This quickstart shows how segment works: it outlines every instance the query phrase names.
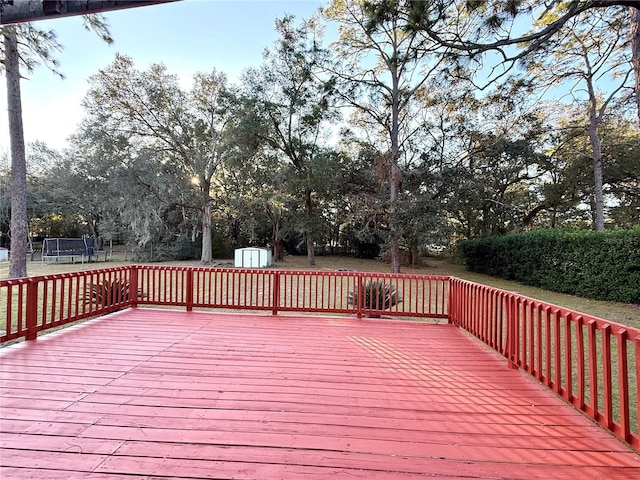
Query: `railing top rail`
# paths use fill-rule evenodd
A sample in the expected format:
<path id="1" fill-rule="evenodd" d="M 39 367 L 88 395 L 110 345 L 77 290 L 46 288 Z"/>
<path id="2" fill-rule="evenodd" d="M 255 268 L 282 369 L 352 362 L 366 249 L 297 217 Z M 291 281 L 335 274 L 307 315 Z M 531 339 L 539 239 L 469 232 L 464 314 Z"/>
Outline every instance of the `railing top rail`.
<path id="1" fill-rule="evenodd" d="M 504 297 L 511 297 L 521 301 L 523 305 L 530 305 L 536 308 L 542 307 L 545 311 L 565 317 L 570 314 L 573 320 L 581 318 L 584 324 L 595 322 L 598 329 L 604 328 L 607 325 L 618 330 L 626 330 L 632 338 L 640 337 L 640 328 L 634 327 L 606 319 L 590 314 L 582 312 L 530 297 L 517 292 L 505 290 L 456 277 L 450 277 L 451 281 L 456 283 L 469 285 L 475 288 L 480 288 L 485 291 L 497 294 Z"/>
<path id="2" fill-rule="evenodd" d="M 185 270 L 202 271 L 212 271 L 226 273 L 241 273 L 264 274 L 276 273 L 280 274 L 289 275 L 295 274 L 302 275 L 329 276 L 364 276 L 380 278 L 428 278 L 436 280 L 449 280 L 454 277 L 447 275 L 434 275 L 380 272 L 336 270 L 311 270 L 293 269 L 289 270 L 281 269 L 261 269 L 222 267 L 192 266 L 165 266 L 157 265 L 140 264 L 135 265 L 138 269 L 153 270 L 160 270 L 181 271 Z"/>
<path id="3" fill-rule="evenodd" d="M 0 279 L 0 287 L 3 286 L 16 285 L 29 283 L 33 277 L 21 277 L 23 278 L 2 279 Z"/>
<path id="4" fill-rule="evenodd" d="M 24 277 L 15 279 L 0 279 L 0 287 L 7 285 L 11 285 L 15 284 L 24 283 L 38 282 L 51 279 L 63 279 L 68 278 L 81 277 L 103 273 L 122 271 L 126 271 L 131 269 L 131 266 L 119 266 L 117 267 L 84 270 L 73 272 L 56 273 L 44 275 Z"/>
<path id="5" fill-rule="evenodd" d="M 134 267 L 138 269 L 150 270 L 177 271 L 212 271 L 228 273 L 242 273 L 265 274 L 273 273 L 286 274 L 297 274 L 331 276 L 360 276 L 360 275 L 384 278 L 427 278 L 443 280 L 448 280 L 455 277 L 447 275 L 430 275 L 410 273 L 398 273 L 380 272 L 341 270 L 325 270 L 279 269 L 258 269 L 226 267 L 188 266 L 173 266 L 141 264 L 131 264 L 131 265 L 94 269 L 90 269 L 74 272 L 57 273 L 44 275 L 24 277 L 17 279 L 0 279 L 0 285 L 10 282 L 19 282 L 38 281 L 47 278 L 66 278 L 87 275 L 104 272 L 128 270 Z"/>

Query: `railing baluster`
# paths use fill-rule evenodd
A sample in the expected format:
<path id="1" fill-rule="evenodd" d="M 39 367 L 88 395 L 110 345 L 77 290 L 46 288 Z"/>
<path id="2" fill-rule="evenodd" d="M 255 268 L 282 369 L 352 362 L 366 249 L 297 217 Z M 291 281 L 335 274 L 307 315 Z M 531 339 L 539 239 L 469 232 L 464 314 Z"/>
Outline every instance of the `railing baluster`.
<path id="1" fill-rule="evenodd" d="M 72 295 L 73 289 L 71 281 L 69 276 L 63 274 L 62 278 L 62 282 L 66 285 L 65 286 L 67 293 L 67 302 L 66 307 L 67 313 L 65 318 L 72 318 Z"/>
<path id="2" fill-rule="evenodd" d="M 573 398 L 572 377 L 573 366 L 572 363 L 572 352 L 571 329 L 572 322 L 571 313 L 566 313 L 564 316 L 564 346 L 565 346 L 564 350 L 565 382 L 566 382 L 564 399 L 572 403 Z"/>
<path id="3" fill-rule="evenodd" d="M 278 309 L 280 301 L 280 281 L 281 277 L 278 272 L 273 272 L 272 299 L 272 315 L 278 315 Z"/>
<path id="4" fill-rule="evenodd" d="M 135 308 L 138 304 L 139 296 L 139 291 L 142 286 L 139 283 L 139 269 L 134 264 L 129 271 L 129 278 L 130 298 L 131 306 Z"/>
<path id="5" fill-rule="evenodd" d="M 20 331 L 19 327 L 15 329 L 13 327 L 13 314 L 14 310 L 13 305 L 13 293 L 15 284 L 7 282 L 6 286 L 7 310 L 5 321 L 5 335 L 8 337 L 14 333 Z M 18 308 L 21 306 L 18 304 Z"/>
<path id="6" fill-rule="evenodd" d="M 603 423 L 605 427 L 611 430 L 613 426 L 612 390 L 612 379 L 611 356 L 611 326 L 607 324 L 602 327 L 602 356 L 603 378 L 603 392 L 604 396 L 603 400 L 604 416 Z"/>
<path id="7" fill-rule="evenodd" d="M 18 324 L 21 331 L 28 332 L 26 316 L 26 305 L 25 301 L 26 293 L 26 289 L 24 280 L 20 280 L 18 288 L 18 299 L 19 305 L 18 312 Z"/>
<path id="8" fill-rule="evenodd" d="M 561 333 L 560 329 L 561 325 L 560 318 L 560 310 L 557 308 L 553 309 L 554 327 L 553 333 L 554 337 L 554 349 L 553 353 L 554 359 L 554 372 L 555 376 L 554 385 L 554 390 L 560 395 L 562 395 L 562 360 L 561 337 Z"/>
<path id="9" fill-rule="evenodd" d="M 589 367 L 590 391 L 591 415 L 592 418 L 597 419 L 599 410 L 598 387 L 598 367 L 597 348 L 596 344 L 597 342 L 596 335 L 597 323 L 595 320 L 591 320 L 587 323 L 588 331 L 588 345 Z"/>
<path id="10" fill-rule="evenodd" d="M 620 414 L 619 412 L 620 427 L 620 437 L 629 443 L 631 439 L 630 420 L 629 393 L 629 375 L 627 349 L 628 329 L 620 328 L 616 334 L 618 358 L 617 357 L 618 369 L 619 404 Z"/>
<path id="11" fill-rule="evenodd" d="M 528 318 L 529 340 L 529 348 L 528 371 L 530 374 L 535 375 L 535 326 L 534 317 L 535 307 L 534 302 L 528 302 L 527 307 L 528 305 L 527 314 Z"/>
<path id="12" fill-rule="evenodd" d="M 552 363 L 552 346 L 551 337 L 552 333 L 551 316 L 551 306 L 546 306 L 544 310 L 545 312 L 545 350 L 546 354 L 545 358 L 546 370 L 546 385 L 550 388 L 554 388 L 553 364 Z"/>
<path id="13" fill-rule="evenodd" d="M 356 311 L 356 315 L 358 319 L 362 319 L 362 312 L 364 292 L 362 277 L 361 275 L 357 275 L 356 298 L 357 302 Z"/>
<path id="14" fill-rule="evenodd" d="M 193 311 L 194 295 L 194 270 L 188 270 L 184 273 L 186 274 L 185 290 L 184 294 L 186 299 L 186 311 Z"/>
<path id="15" fill-rule="evenodd" d="M 527 360 L 528 356 L 528 344 L 527 317 L 526 319 L 527 312 L 528 302 L 525 298 L 525 300 L 519 302 L 518 311 L 518 322 L 520 325 L 521 332 L 519 340 L 519 344 L 521 344 L 521 351 L 519 356 L 520 360 L 519 364 L 525 371 L 529 371 L 529 368 Z"/>
<path id="16" fill-rule="evenodd" d="M 576 336 L 577 344 L 576 342 L 578 369 L 577 402 L 574 402 L 578 409 L 585 410 L 585 390 L 586 392 L 585 383 L 585 362 L 584 339 L 584 325 L 582 316 L 578 315 L 576 318 Z"/>

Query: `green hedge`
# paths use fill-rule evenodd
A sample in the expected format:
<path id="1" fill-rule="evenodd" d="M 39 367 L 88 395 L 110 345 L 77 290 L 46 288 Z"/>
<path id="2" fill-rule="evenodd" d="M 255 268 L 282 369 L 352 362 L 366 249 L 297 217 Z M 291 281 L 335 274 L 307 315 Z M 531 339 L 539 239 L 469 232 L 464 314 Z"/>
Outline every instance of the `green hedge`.
<path id="1" fill-rule="evenodd" d="M 493 237 L 487 237 L 461 242 L 458 248 L 467 269 L 474 272 L 483 273 L 554 291 L 597 299 L 640 304 L 640 227 L 629 230 L 617 230 L 605 232 L 548 230 L 537 230 L 521 234 Z"/>

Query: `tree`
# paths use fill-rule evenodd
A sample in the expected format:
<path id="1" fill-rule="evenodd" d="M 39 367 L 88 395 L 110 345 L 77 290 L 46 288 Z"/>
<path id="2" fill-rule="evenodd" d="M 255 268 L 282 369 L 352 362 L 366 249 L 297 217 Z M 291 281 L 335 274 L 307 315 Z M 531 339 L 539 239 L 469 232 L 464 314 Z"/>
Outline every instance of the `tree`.
<path id="1" fill-rule="evenodd" d="M 180 88 L 177 76 L 168 73 L 164 65 L 153 65 L 146 71 L 135 70 L 132 59 L 118 54 L 113 63 L 90 79 L 91 87 L 85 99 L 84 104 L 92 123 L 106 132 L 125 135 L 130 139 L 136 139 L 150 151 L 155 151 L 157 157 L 169 162 L 189 180 L 199 188 L 200 198 L 197 206 L 201 213 L 202 237 L 201 263 L 212 262 L 211 238 L 212 234 L 211 215 L 212 202 L 211 183 L 215 171 L 235 147 L 226 138 L 228 128 L 232 115 L 232 93 L 228 88 L 224 74 L 214 71 L 207 74 L 196 74 L 191 92 L 185 92 Z"/>
<path id="2" fill-rule="evenodd" d="M 630 13 L 631 31 L 631 45 L 632 53 L 631 55 L 634 73 L 635 84 L 634 88 L 638 119 L 640 124 L 640 8 L 632 6 L 629 7 Z"/>
<path id="3" fill-rule="evenodd" d="M 627 17 L 626 12 L 609 12 L 605 10 L 586 13 L 582 16 L 575 16 L 565 24 L 566 28 L 527 59 L 527 68 L 542 85 L 557 84 L 570 84 L 571 94 L 580 101 L 581 97 L 586 96 L 585 106 L 588 120 L 586 128 L 591 143 L 594 178 L 594 225 L 596 230 L 600 231 L 604 230 L 605 224 L 604 185 L 602 144 L 599 129 L 612 102 L 624 93 L 626 88 L 632 90 L 628 81 L 632 71 L 628 55 L 628 38 L 624 35 Z M 603 79 L 607 80 L 608 93 L 603 94 L 598 93 L 598 85 Z"/>
<path id="4" fill-rule="evenodd" d="M 41 175 L 40 182 L 44 185 L 50 208 L 61 216 L 81 217 L 85 228 L 84 234 L 93 236 L 95 250 L 102 250 L 104 242 L 103 223 L 116 222 L 118 214 L 120 195 L 117 195 L 117 181 L 119 170 L 124 169 L 126 162 L 110 138 L 106 139 L 100 137 L 100 133 L 96 131 L 88 131 L 80 127 L 70 139 L 70 146 L 61 152 L 56 152 L 39 143 L 32 145 L 30 158 L 44 165 L 49 165 L 48 171 Z"/>
<path id="5" fill-rule="evenodd" d="M 466 167 L 462 176 L 467 193 L 461 196 L 465 201 L 466 218 L 468 233 L 472 236 L 502 234 L 521 228 L 530 200 L 530 181 L 541 176 L 545 171 L 545 157 L 536 151 L 534 138 L 526 138 L 513 139 L 502 135 L 498 136 L 488 133 L 475 132 L 469 136 L 473 146 L 469 153 Z"/>
<path id="6" fill-rule="evenodd" d="M 542 189 L 546 204 L 553 205 L 552 227 L 563 225 L 580 226 L 593 224 L 595 207 L 594 203 L 593 154 L 589 135 L 584 126 L 588 122 L 587 113 L 579 104 L 564 109 L 564 113 L 557 121 L 556 137 L 553 141 L 550 157 L 553 166 L 551 179 L 546 182 Z M 615 107 L 605 116 L 598 130 L 601 141 L 603 164 L 603 186 L 608 206 L 608 221 L 610 225 L 623 228 L 638 224 L 639 217 L 640 191 L 638 184 L 640 165 L 637 160 L 640 153 L 639 135 L 631 116 L 621 108 Z"/>
<path id="7" fill-rule="evenodd" d="M 609 214 L 614 225 L 621 228 L 631 228 L 640 225 L 640 160 L 640 133 L 628 116 L 615 115 L 608 115 L 601 129 L 603 151 L 605 180 L 608 188 L 606 193 L 614 198 L 614 203 L 609 210 Z"/>
<path id="8" fill-rule="evenodd" d="M 635 78 L 635 94 L 638 119 L 640 123 L 640 3 L 636 0 L 556 0 L 545 2 L 531 2 L 527 0 L 498 0 L 455 2 L 447 0 L 437 0 L 433 2 L 416 2 L 408 0 L 403 7 L 410 13 L 412 24 L 410 28 L 423 31 L 436 42 L 453 50 L 467 54 L 469 59 L 482 63 L 483 54 L 487 52 L 497 53 L 503 68 L 494 76 L 495 68 L 490 72 L 493 79 L 503 76 L 522 60 L 554 40 L 570 24 L 576 25 L 576 18 L 586 19 L 592 14 L 601 13 L 618 6 L 618 12 L 627 7 L 630 18 L 629 27 L 620 34 L 629 38 Z M 518 33 L 527 28 L 522 26 L 528 20 L 532 25 L 526 33 Z M 513 27 L 518 21 L 518 28 Z"/>
<path id="9" fill-rule="evenodd" d="M 309 265 L 315 265 L 314 241 L 319 231 L 318 218 L 316 211 L 314 172 L 329 126 L 327 122 L 335 115 L 330 109 L 333 92 L 332 83 L 318 78 L 317 72 L 321 58 L 325 53 L 319 49 L 314 24 L 309 23 L 296 27 L 292 15 L 276 21 L 276 29 L 280 36 L 272 50 L 265 53 L 265 63 L 258 69 L 248 71 L 244 78 L 247 91 L 253 95 L 257 115 L 265 120 L 268 128 L 257 132 L 263 142 L 294 168 L 288 184 L 301 193 L 304 216 L 298 224 L 298 229 L 305 237 Z"/>
<path id="10" fill-rule="evenodd" d="M 397 215 L 402 175 L 400 163 L 408 141 L 415 132 L 411 104 L 416 94 L 436 72 L 444 57 L 435 55 L 440 52 L 438 46 L 426 41 L 421 33 L 409 29 L 410 19 L 400 3 L 395 1 L 369 2 L 356 0 L 342 1 L 334 0 L 324 12 L 329 20 L 338 23 L 339 39 L 333 46 L 339 62 L 330 72 L 337 78 L 343 102 L 355 110 L 358 122 L 367 128 L 368 133 L 378 134 L 383 144 L 380 149 L 384 153 L 377 158 L 379 172 L 389 184 L 389 241 L 392 272 L 400 272 L 400 241 L 402 234 Z"/>
<path id="11" fill-rule="evenodd" d="M 245 155 L 233 155 L 221 171 L 221 181 L 224 185 L 227 194 L 226 205 L 239 224 L 239 231 L 234 239 L 237 243 L 242 237 L 251 245 L 260 240 L 255 230 L 261 230 L 257 226 L 264 218 L 271 231 L 269 240 L 273 249 L 273 261 L 284 260 L 284 241 L 288 232 L 288 227 L 285 222 L 289 219 L 297 203 L 294 193 L 286 188 L 288 172 L 287 165 L 277 159 L 268 149 L 262 145 L 257 150 L 251 153 L 244 151 Z M 247 127 L 252 131 L 245 131 L 247 139 L 255 138 L 256 130 L 251 129 L 252 122 L 245 125 L 242 121 L 241 128 Z"/>
<path id="12" fill-rule="evenodd" d="M 41 142 L 34 142 L 28 146 L 27 152 L 28 212 L 29 233 L 33 235 L 40 236 L 74 237 L 88 233 L 84 231 L 80 232 L 79 227 L 83 220 L 78 207 L 84 203 L 80 196 L 76 196 L 81 190 L 81 186 L 71 174 L 71 169 L 66 155 L 51 148 Z M 70 189 L 70 184 L 75 187 Z"/>
<path id="13" fill-rule="evenodd" d="M 375 159 L 381 155 L 380 151 L 374 146 L 361 140 L 348 129 L 344 129 L 340 134 L 339 156 L 337 158 L 339 164 L 336 168 L 338 180 L 335 184 L 336 190 L 329 213 L 333 240 L 344 248 L 345 252 L 353 253 L 362 258 L 377 258 L 381 252 L 381 246 L 385 241 L 385 232 L 388 228 L 387 196 L 380 181 L 375 172 Z"/>
<path id="14" fill-rule="evenodd" d="M 58 64 L 53 54 L 61 49 L 53 31 L 41 30 L 27 23 L 16 26 L 2 27 L 3 49 L 0 55 L 5 70 L 7 85 L 7 99 L 10 135 L 12 171 L 11 252 L 9 275 L 10 279 L 27 276 L 26 261 L 28 230 L 26 205 L 27 203 L 26 161 L 22 118 L 21 95 L 20 90 L 21 66 L 30 72 L 41 62 L 56 73 Z M 107 43 L 113 42 L 102 16 L 84 16 L 85 28 L 93 30 Z"/>
<path id="15" fill-rule="evenodd" d="M 17 35 L 15 27 L 5 27 L 3 31 L 4 39 L 5 66 L 7 79 L 7 102 L 9 117 L 11 156 L 11 251 L 9 278 L 27 277 L 26 261 L 28 233 L 27 216 L 27 197 L 26 164 L 21 101 L 19 57 Z"/>

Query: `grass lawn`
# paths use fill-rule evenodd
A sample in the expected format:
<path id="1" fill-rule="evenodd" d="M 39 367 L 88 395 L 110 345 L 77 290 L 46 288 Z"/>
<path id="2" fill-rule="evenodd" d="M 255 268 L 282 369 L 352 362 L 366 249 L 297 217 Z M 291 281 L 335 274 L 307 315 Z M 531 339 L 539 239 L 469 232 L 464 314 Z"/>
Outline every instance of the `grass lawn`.
<path id="1" fill-rule="evenodd" d="M 548 291 L 507 280 L 466 271 L 463 266 L 451 263 L 443 259 L 429 258 L 425 265 L 418 268 L 403 267 L 402 273 L 433 275 L 450 275 L 478 283 L 514 292 L 543 301 L 616 322 L 640 328 L 640 305 L 601 301 Z M 286 270 L 315 270 L 334 271 L 338 269 L 350 269 L 369 272 L 389 272 L 389 265 L 380 261 L 359 259 L 347 257 L 330 257 L 320 256 L 316 257 L 316 266 L 308 266 L 306 256 L 288 256 L 273 267 Z M 123 252 L 113 253 L 112 259 L 106 262 L 76 263 L 44 264 L 38 260 L 28 262 L 28 275 L 35 276 L 128 265 Z M 165 262 L 164 265 L 188 266 L 203 266 L 197 261 L 183 261 L 179 262 Z M 0 278 L 7 278 L 9 266 L 8 262 L 0 262 Z M 213 266 L 222 267 L 233 267 L 233 260 L 221 260 L 214 262 Z"/>

